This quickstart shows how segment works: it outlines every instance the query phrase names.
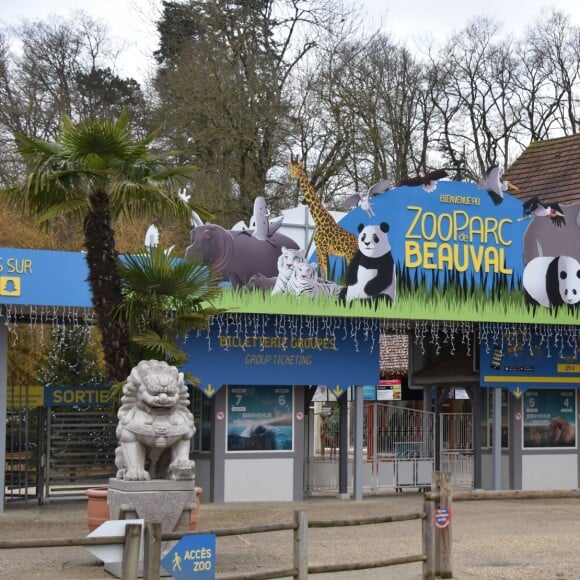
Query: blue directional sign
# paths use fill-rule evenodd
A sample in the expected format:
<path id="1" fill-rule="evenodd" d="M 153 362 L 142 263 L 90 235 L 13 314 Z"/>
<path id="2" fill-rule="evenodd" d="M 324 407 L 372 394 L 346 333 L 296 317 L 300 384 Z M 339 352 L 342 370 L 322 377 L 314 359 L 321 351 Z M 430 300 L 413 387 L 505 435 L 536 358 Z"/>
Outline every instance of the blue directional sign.
<path id="1" fill-rule="evenodd" d="M 280 317 L 266 316 L 256 321 L 251 315 L 240 315 L 234 319 L 223 317 L 212 322 L 207 334 L 189 335 L 182 347 L 189 358 L 179 369 L 200 378 L 199 388 L 210 398 L 224 385 L 261 385 L 272 386 L 272 376 L 283 376 L 286 385 L 328 385 L 331 391 L 338 399 L 350 385 L 373 384 L 379 375 L 379 326 L 356 319 L 341 319 L 332 324 L 323 317 L 293 317 L 285 320 Z"/>
<path id="2" fill-rule="evenodd" d="M 0 304 L 92 307 L 90 288 L 87 282 L 88 270 L 85 253 L 72 252 L 7 248 L 0 248 Z"/>
<path id="3" fill-rule="evenodd" d="M 560 389 L 580 388 L 580 367 L 576 343 L 577 326 L 570 326 L 552 332 L 548 327 L 539 332 L 533 332 L 519 341 L 510 340 L 509 334 L 499 335 L 494 342 L 483 342 L 480 346 L 480 386 L 485 387 L 496 387 L 507 388 L 519 399 L 529 388 Z"/>
<path id="4" fill-rule="evenodd" d="M 216 538 L 215 534 L 197 534 L 195 535 L 186 535 L 168 552 L 161 562 L 163 568 L 177 580 L 214 580 L 215 576 L 216 547 Z"/>

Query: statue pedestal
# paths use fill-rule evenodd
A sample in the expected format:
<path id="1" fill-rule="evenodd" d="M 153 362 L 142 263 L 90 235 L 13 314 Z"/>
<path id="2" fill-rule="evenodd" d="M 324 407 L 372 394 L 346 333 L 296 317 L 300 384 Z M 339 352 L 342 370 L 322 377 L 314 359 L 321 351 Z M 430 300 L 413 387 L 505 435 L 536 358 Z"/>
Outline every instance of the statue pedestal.
<path id="1" fill-rule="evenodd" d="M 176 532 L 181 531 L 185 532 L 189 530 L 191 513 L 196 507 L 195 480 L 170 480 L 128 481 L 111 478 L 109 482 L 108 499 L 110 519 L 114 520 L 131 519 L 143 519 L 147 522 L 161 522 L 162 533 Z M 116 576 L 120 568 L 120 564 L 104 567 L 110 573 Z M 162 555 L 170 549 L 176 542 L 163 542 L 162 547 Z"/>
<path id="2" fill-rule="evenodd" d="M 161 522 L 162 533 L 168 533 L 176 531 L 188 531 L 191 513 L 196 506 L 195 480 L 174 481 L 170 480 L 128 481 L 113 478 L 109 479 L 108 499 L 110 519 L 144 519 L 148 522 Z"/>

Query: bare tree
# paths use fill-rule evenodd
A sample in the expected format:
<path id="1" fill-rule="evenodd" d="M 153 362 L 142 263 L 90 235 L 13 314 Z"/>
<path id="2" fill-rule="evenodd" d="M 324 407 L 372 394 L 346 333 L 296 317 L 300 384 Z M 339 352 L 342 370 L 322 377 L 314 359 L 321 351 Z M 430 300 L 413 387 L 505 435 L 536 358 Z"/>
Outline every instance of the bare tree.
<path id="1" fill-rule="evenodd" d="M 319 37 L 342 18 L 340 6 L 327 0 L 258 0 L 249 2 L 224 0 L 191 0 L 185 3 L 164 2 L 164 15 L 158 25 L 161 41 L 157 57 L 160 65 L 155 84 L 160 97 L 159 119 L 164 121 L 164 137 L 200 168 L 196 175 L 196 195 L 223 225 L 229 225 L 251 214 L 254 197 L 268 193 L 284 146 L 288 143 L 289 118 L 293 113 L 289 97 L 292 75 L 297 66 L 316 48 Z"/>
<path id="2" fill-rule="evenodd" d="M 435 68 L 438 84 L 437 99 L 433 101 L 443 121 L 444 130 L 440 138 L 440 148 L 455 167 L 461 167 L 468 177 L 476 179 L 493 163 L 500 162 L 507 167 L 510 157 L 510 144 L 519 130 L 520 120 L 515 79 L 518 74 L 518 63 L 513 56 L 509 39 L 500 36 L 500 23 L 484 16 L 474 20 L 462 31 L 453 36 L 442 50 Z"/>
<path id="3" fill-rule="evenodd" d="M 130 106 L 136 116 L 140 116 L 144 105 L 139 86 L 135 81 L 122 79 L 114 73 L 114 63 L 117 55 L 110 47 L 104 26 L 80 12 L 69 19 L 53 17 L 45 21 L 26 21 L 11 31 L 5 30 L 3 50 L 0 54 L 4 66 L 0 71 L 0 99 L 3 105 L 0 111 L 0 126 L 9 133 L 22 132 L 43 139 L 55 138 L 60 118 L 65 115 L 77 120 L 100 117 L 111 118 L 118 116 L 125 106 Z M 9 42 L 8 32 L 15 42 Z"/>
<path id="4" fill-rule="evenodd" d="M 303 154 L 310 157 L 313 182 L 319 177 L 323 200 L 330 204 L 339 202 L 344 195 L 367 188 L 374 183 L 387 178 L 396 183 L 413 173 L 425 171 L 431 163 L 429 145 L 433 107 L 427 97 L 429 77 L 424 66 L 414 58 L 406 48 L 397 44 L 385 34 L 376 34 L 368 38 L 357 40 L 347 39 L 327 50 L 314 75 L 304 75 L 302 95 L 304 105 L 300 111 L 302 117 L 310 121 L 301 125 L 311 132 L 299 135 Z"/>
<path id="5" fill-rule="evenodd" d="M 568 16 L 561 12 L 554 10 L 549 13 L 543 13 L 522 41 L 519 56 L 526 73 L 519 88 L 522 98 L 522 106 L 526 112 L 525 127 L 532 141 L 553 136 L 575 134 L 579 131 L 580 56 L 580 28 L 572 25 Z"/>

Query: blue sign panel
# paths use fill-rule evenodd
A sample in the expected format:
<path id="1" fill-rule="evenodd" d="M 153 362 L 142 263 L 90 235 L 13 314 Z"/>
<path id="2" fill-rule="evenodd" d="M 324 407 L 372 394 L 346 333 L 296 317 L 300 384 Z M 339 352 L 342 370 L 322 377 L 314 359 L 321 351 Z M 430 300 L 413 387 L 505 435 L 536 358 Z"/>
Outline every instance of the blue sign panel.
<path id="1" fill-rule="evenodd" d="M 332 320 L 321 317 L 301 317 L 240 315 L 217 317 L 213 320 L 208 332 L 189 337 L 183 347 L 190 358 L 180 369 L 201 379 L 200 388 L 208 396 L 213 396 L 222 385 L 304 385 L 327 384 L 332 391 L 339 384 L 339 396 L 349 385 L 376 383 L 379 375 L 379 330 L 376 321 L 363 319 L 340 319 Z"/>
<path id="2" fill-rule="evenodd" d="M 553 331 L 545 326 L 542 332 L 520 337 L 518 341 L 509 334 L 498 333 L 482 341 L 480 348 L 480 384 L 484 387 L 496 387 L 507 388 L 519 398 L 530 387 L 560 389 L 568 387 L 575 388 L 580 387 L 580 356 L 577 351 L 576 338 L 577 327 L 561 327 Z"/>
<path id="3" fill-rule="evenodd" d="M 414 287 L 424 286 L 428 288 L 434 285 L 444 291 L 453 286 L 469 284 L 474 288 L 482 288 L 489 291 L 498 280 L 506 280 L 514 285 L 520 285 L 523 273 L 523 237 L 532 220 L 522 220 L 522 201 L 506 194 L 500 207 L 495 206 L 487 192 L 478 188 L 476 184 L 463 182 L 439 181 L 435 192 L 428 193 L 421 187 L 398 187 L 372 198 L 373 216 L 359 207 L 352 211 L 340 221 L 340 225 L 349 231 L 356 232 L 359 224 L 367 225 L 375 224 L 383 218 L 389 225 L 388 235 L 395 263 L 409 273 L 408 283 Z"/>
<path id="4" fill-rule="evenodd" d="M 65 406 L 67 407 L 76 406 L 112 405 L 110 397 L 111 387 L 107 386 L 59 386 L 49 385 L 44 387 L 44 406 Z"/>
<path id="5" fill-rule="evenodd" d="M 177 580 L 212 580 L 215 578 L 216 540 L 215 534 L 201 534 L 197 535 L 186 535 L 168 552 L 161 562 L 163 568 Z"/>
<path id="6" fill-rule="evenodd" d="M 227 451 L 293 451 L 293 400 L 291 387 L 245 387 L 231 386 L 228 393 L 227 440 Z"/>
<path id="7" fill-rule="evenodd" d="M 68 252 L 5 248 L 0 248 L 0 304 L 10 304 L 85 307 L 92 307 L 92 299 L 87 281 L 88 269 L 84 253 L 79 252 Z"/>

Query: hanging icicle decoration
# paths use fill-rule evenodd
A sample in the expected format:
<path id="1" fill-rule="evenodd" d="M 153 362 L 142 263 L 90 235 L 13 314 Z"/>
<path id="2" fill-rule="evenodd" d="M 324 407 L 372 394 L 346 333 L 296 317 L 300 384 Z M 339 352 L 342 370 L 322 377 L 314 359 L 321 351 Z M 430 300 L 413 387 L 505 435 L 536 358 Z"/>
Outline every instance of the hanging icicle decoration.
<path id="1" fill-rule="evenodd" d="M 449 335 L 451 338 L 451 348 L 450 352 L 451 356 L 454 356 L 456 351 L 456 335 L 457 337 L 459 327 L 458 327 L 456 322 L 451 322 Z"/>
<path id="2" fill-rule="evenodd" d="M 463 324 L 462 342 L 466 347 L 466 353 L 468 357 L 472 357 L 472 339 L 474 331 L 473 323 L 468 322 Z"/>
<path id="3" fill-rule="evenodd" d="M 573 354 L 573 360 L 577 360 L 578 352 L 577 343 L 578 339 L 577 335 L 577 331 L 575 327 L 568 326 L 568 333 L 567 343 Z"/>
<path id="4" fill-rule="evenodd" d="M 545 342 L 546 344 L 546 353 L 545 355 L 547 359 L 552 358 L 552 333 L 551 329 L 545 328 L 543 332 L 546 336 Z"/>
<path id="5" fill-rule="evenodd" d="M 286 336 L 287 334 L 287 317 L 285 314 L 281 316 L 281 334 L 282 336 Z"/>
<path id="6" fill-rule="evenodd" d="M 522 346 L 523 350 L 527 350 L 530 355 L 533 356 L 533 345 L 532 340 L 533 334 L 530 325 L 522 325 Z"/>

